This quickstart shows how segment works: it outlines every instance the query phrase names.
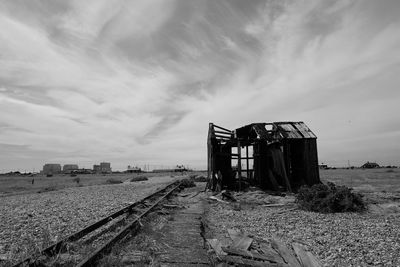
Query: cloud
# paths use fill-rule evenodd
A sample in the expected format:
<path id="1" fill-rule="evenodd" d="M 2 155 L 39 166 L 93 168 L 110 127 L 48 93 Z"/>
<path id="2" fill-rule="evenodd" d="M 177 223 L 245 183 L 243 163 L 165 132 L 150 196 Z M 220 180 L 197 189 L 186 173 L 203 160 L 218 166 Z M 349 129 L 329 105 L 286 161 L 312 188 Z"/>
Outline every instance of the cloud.
<path id="1" fill-rule="evenodd" d="M 400 119 L 397 111 L 399 74 L 400 21 L 397 15 L 400 7 L 397 1 L 300 1 L 254 1 L 244 4 L 240 1 L 146 1 L 132 2 L 113 0 L 109 1 L 36 1 L 0 2 L 0 107 L 0 143 L 10 146 L 0 163 L 5 168 L 18 168 L 21 164 L 38 167 L 46 161 L 78 161 L 88 165 L 101 160 L 110 160 L 117 169 L 133 163 L 141 164 L 148 163 L 170 165 L 181 163 L 204 168 L 206 163 L 205 141 L 209 122 L 214 122 L 231 129 L 253 122 L 263 121 L 304 120 L 319 137 L 320 160 L 342 165 L 343 155 L 349 155 L 349 160 L 362 161 L 365 154 L 383 161 L 396 161 L 396 153 L 391 144 L 399 135 L 398 128 L 392 124 Z M 371 152 L 370 142 L 377 142 L 380 136 L 389 136 L 386 142 L 380 141 Z M 347 148 L 339 148 L 342 141 Z M 36 150 L 40 159 L 33 155 Z"/>

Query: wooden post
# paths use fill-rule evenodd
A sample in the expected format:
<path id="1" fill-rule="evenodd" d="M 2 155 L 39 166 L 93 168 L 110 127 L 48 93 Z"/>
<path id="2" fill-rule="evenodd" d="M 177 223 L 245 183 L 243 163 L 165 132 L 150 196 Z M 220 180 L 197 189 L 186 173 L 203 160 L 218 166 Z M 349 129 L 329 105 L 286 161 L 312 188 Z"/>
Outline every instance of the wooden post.
<path id="1" fill-rule="evenodd" d="M 241 148 L 240 141 L 238 138 L 238 144 L 237 142 L 238 150 L 238 169 L 237 167 L 239 178 L 239 191 L 241 191 Z"/>
<path id="2" fill-rule="evenodd" d="M 249 179 L 249 161 L 248 148 L 248 144 L 246 147 L 246 169 L 247 167 L 246 171 L 247 179 Z"/>

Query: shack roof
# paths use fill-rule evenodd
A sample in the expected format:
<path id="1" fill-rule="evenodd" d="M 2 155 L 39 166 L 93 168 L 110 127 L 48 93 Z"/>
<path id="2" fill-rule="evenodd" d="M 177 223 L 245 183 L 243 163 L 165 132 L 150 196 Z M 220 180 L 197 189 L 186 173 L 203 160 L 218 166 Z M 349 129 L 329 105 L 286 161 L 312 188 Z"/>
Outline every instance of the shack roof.
<path id="1" fill-rule="evenodd" d="M 308 138 L 315 139 L 316 137 L 314 133 L 302 122 L 275 122 L 271 123 L 253 123 L 239 128 L 234 131 L 235 137 L 245 139 L 255 139 L 253 138 L 262 139 L 274 139 L 278 138 L 287 139 L 303 139 Z"/>

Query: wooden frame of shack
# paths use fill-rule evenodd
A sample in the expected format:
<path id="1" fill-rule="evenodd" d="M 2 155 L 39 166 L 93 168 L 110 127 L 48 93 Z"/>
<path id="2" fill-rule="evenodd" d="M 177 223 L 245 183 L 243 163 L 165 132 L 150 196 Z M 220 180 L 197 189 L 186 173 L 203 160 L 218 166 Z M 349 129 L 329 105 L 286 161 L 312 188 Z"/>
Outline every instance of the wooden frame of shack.
<path id="1" fill-rule="evenodd" d="M 208 150 L 208 187 L 213 190 L 228 189 L 233 190 L 240 190 L 249 185 L 258 186 L 265 190 L 296 192 L 300 186 L 321 183 L 319 175 L 316 135 L 302 122 L 275 122 L 271 123 L 253 123 L 236 129 L 232 131 L 209 122 L 209 127 L 207 144 Z"/>

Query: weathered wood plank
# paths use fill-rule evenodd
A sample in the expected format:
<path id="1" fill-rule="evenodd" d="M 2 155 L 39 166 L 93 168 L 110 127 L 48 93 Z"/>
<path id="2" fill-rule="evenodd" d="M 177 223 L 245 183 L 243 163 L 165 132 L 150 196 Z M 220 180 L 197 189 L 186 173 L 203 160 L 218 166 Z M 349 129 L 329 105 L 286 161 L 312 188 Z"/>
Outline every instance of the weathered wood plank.
<path id="1" fill-rule="evenodd" d="M 272 254 L 261 254 L 257 252 L 245 250 L 243 250 L 227 247 L 222 247 L 222 250 L 227 253 L 233 255 L 235 255 L 245 257 L 252 259 L 254 259 L 272 262 L 274 263 L 278 263 L 282 261 L 282 259 L 276 257 L 276 255 Z"/>
<path id="2" fill-rule="evenodd" d="M 281 265 L 280 264 L 262 261 L 259 261 L 247 259 L 237 256 L 225 256 L 224 258 L 226 263 L 234 264 L 235 266 L 246 267 L 281 267 Z"/>
<path id="3" fill-rule="evenodd" d="M 228 229 L 228 233 L 233 242 L 231 246 L 230 247 L 238 249 L 247 250 L 248 250 L 251 245 L 253 241 L 253 239 L 247 236 L 247 235 L 233 229 Z"/>
<path id="4" fill-rule="evenodd" d="M 271 245 L 273 249 L 275 249 L 284 260 L 287 263 L 292 267 L 301 267 L 300 263 L 299 262 L 296 258 L 294 254 L 289 250 L 285 244 L 275 239 L 272 239 L 271 241 Z"/>
<path id="5" fill-rule="evenodd" d="M 251 245 L 253 241 L 253 239 L 247 236 L 242 236 L 234 242 L 231 246 L 232 247 L 237 249 L 248 250 Z"/>
<path id="6" fill-rule="evenodd" d="M 227 230 L 230 237 L 233 242 L 234 242 L 238 239 L 240 238 L 241 234 L 240 232 L 233 229 L 229 229 Z"/>
<path id="7" fill-rule="evenodd" d="M 226 255 L 228 254 L 226 253 L 222 250 L 222 246 L 221 242 L 217 239 L 207 239 L 207 241 L 213 249 L 218 257 L 220 257 Z"/>
<path id="8" fill-rule="evenodd" d="M 267 255 L 268 257 L 272 257 L 277 260 L 276 261 L 276 262 L 283 265 L 284 266 L 288 266 L 285 262 L 284 260 L 279 253 L 274 250 L 269 243 L 264 242 L 260 242 L 259 244 L 259 248 L 262 252 L 262 255 Z"/>
<path id="9" fill-rule="evenodd" d="M 316 257 L 310 252 L 306 251 L 302 245 L 297 243 L 293 243 L 292 246 L 299 260 L 304 267 L 321 267 L 322 265 Z"/>

